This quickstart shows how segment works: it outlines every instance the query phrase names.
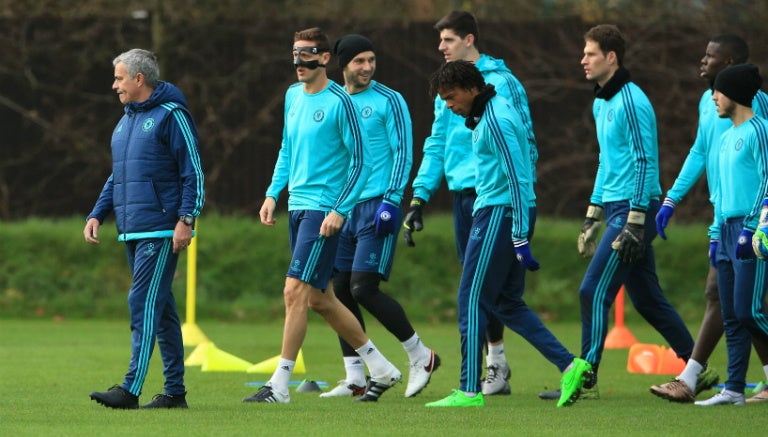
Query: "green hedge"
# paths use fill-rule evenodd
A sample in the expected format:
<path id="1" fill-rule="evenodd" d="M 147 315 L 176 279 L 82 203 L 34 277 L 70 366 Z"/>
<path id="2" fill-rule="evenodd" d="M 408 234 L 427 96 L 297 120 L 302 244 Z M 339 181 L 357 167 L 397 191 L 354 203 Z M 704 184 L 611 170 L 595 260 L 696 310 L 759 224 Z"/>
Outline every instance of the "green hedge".
<path id="1" fill-rule="evenodd" d="M 31 219 L 20 222 L 0 222 L 0 317 L 35 317 L 94 318 L 125 317 L 130 278 L 122 244 L 118 243 L 113 221 L 107 221 L 101 229 L 101 245 L 94 246 L 84 243 L 82 235 L 83 219 L 72 218 L 55 220 Z M 251 322 L 268 321 L 283 318 L 282 288 L 289 257 L 286 215 L 279 216 L 277 225 L 272 228 L 261 225 L 258 219 L 208 214 L 199 219 L 195 308 L 197 319 L 211 318 Z M 425 230 L 415 235 L 417 246 L 410 249 L 400 240 L 391 281 L 383 284 L 383 290 L 397 298 L 415 322 L 452 321 L 456 318 L 455 299 L 460 273 L 454 242 L 451 217 L 446 214 L 427 214 Z M 543 267 L 537 272 L 527 274 L 526 302 L 545 319 L 579 320 L 578 289 L 588 262 L 577 254 L 575 243 L 581 222 L 539 218 L 531 250 Z M 703 307 L 703 292 L 707 260 L 706 224 L 681 225 L 674 223 L 669 229 L 670 241 L 657 240 L 655 244 L 659 277 L 667 295 L 686 320 L 699 321 Z M 187 255 L 181 255 L 174 285 L 175 296 L 183 319 L 186 309 Z M 627 300 L 627 320 L 638 317 Z"/>

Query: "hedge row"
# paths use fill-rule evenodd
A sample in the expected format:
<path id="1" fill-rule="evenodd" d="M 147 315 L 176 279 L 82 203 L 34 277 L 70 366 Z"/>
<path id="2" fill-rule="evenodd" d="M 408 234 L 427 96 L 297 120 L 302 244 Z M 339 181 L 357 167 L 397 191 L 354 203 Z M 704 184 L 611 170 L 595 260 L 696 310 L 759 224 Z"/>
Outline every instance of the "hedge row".
<path id="1" fill-rule="evenodd" d="M 81 218 L 55 220 L 35 219 L 0 224 L 0 317 L 97 318 L 127 317 L 126 301 L 130 278 L 122 244 L 117 242 L 114 224 L 108 221 L 101 229 L 101 245 L 93 246 L 83 243 Z M 283 316 L 282 286 L 289 259 L 286 216 L 281 216 L 274 228 L 263 226 L 255 218 L 212 215 L 204 215 L 198 224 L 195 306 L 197 320 L 208 318 L 256 322 L 280 320 Z M 421 322 L 452 321 L 456 319 L 455 297 L 461 271 L 457 260 L 450 215 L 427 213 L 425 230 L 415 236 L 417 245 L 413 249 L 400 242 L 391 280 L 381 288 L 401 301 L 412 320 Z M 575 242 L 581 222 L 539 218 L 532 249 L 543 268 L 527 276 L 526 302 L 545 319 L 579 320 L 578 289 L 588 262 L 576 253 Z M 668 232 L 669 241 L 656 240 L 655 247 L 659 277 L 667 295 L 686 320 L 698 322 L 703 306 L 703 289 L 707 266 L 706 224 L 680 225 L 673 223 Z M 183 319 L 186 310 L 188 255 L 180 258 L 173 290 Z M 628 302 L 627 321 L 637 317 Z"/>

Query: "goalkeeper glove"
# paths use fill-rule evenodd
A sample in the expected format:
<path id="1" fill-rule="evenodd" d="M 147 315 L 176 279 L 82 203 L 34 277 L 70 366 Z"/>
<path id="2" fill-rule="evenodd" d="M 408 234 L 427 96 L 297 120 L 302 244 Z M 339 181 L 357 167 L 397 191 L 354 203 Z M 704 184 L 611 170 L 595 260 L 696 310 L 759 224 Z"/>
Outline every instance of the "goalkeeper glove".
<path id="1" fill-rule="evenodd" d="M 641 211 L 630 211 L 627 218 L 627 222 L 622 230 L 612 243 L 611 247 L 618 252 L 619 259 L 623 262 L 628 263 L 634 263 L 642 258 L 644 251 L 644 229 L 645 213 Z"/>
<path id="2" fill-rule="evenodd" d="M 597 238 L 601 224 L 601 220 L 603 213 L 603 209 L 601 206 L 590 204 L 587 211 L 585 220 L 578 238 L 577 245 L 578 250 L 581 255 L 586 258 L 589 258 L 593 256 L 596 250 L 597 242 Z"/>
<path id="3" fill-rule="evenodd" d="M 385 199 L 382 202 L 377 211 L 374 221 L 376 234 L 381 236 L 395 233 L 400 223 L 400 211 L 399 206 L 390 202 Z"/>
<path id="4" fill-rule="evenodd" d="M 405 217 L 403 225 L 404 227 L 404 238 L 408 246 L 413 247 L 415 246 L 415 242 L 413 241 L 412 232 L 415 231 L 417 232 L 423 230 L 423 223 L 422 212 L 423 206 L 427 203 L 422 198 L 414 197 L 410 203 L 410 208 Z"/>
<path id="5" fill-rule="evenodd" d="M 736 251 L 736 259 L 742 260 L 751 259 L 755 258 L 755 254 L 752 247 L 752 240 L 754 232 L 748 229 L 743 229 L 739 235 L 737 242 Z"/>
<path id="6" fill-rule="evenodd" d="M 529 243 L 527 240 L 512 240 L 515 247 L 516 257 L 518 261 L 526 269 L 531 271 L 535 271 L 539 269 L 540 265 L 538 261 L 534 259 L 531 253 Z"/>
<path id="7" fill-rule="evenodd" d="M 768 259 L 768 199 L 764 199 L 758 227 L 752 239 L 753 250 L 756 256 L 761 259 L 764 260 Z"/>
<path id="8" fill-rule="evenodd" d="M 719 243 L 719 239 L 712 239 L 711 241 L 710 239 L 709 250 L 708 255 L 710 259 L 710 263 L 712 267 L 717 267 L 717 263 L 716 258 L 718 245 Z"/>
<path id="9" fill-rule="evenodd" d="M 676 205 L 674 201 L 671 198 L 667 197 L 664 200 L 662 205 L 655 218 L 656 224 L 657 232 L 662 239 L 666 240 L 667 238 L 664 232 L 665 229 L 674 212 L 674 209 Z"/>

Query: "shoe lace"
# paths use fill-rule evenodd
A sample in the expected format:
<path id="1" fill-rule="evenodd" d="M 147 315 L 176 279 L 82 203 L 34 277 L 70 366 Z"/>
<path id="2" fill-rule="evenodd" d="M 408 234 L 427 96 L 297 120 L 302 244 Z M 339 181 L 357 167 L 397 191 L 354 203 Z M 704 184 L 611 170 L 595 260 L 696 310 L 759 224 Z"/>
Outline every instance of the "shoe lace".
<path id="1" fill-rule="evenodd" d="M 498 377 L 498 372 L 499 368 L 498 365 L 488 365 L 486 369 L 486 382 L 491 382 L 495 381 Z"/>

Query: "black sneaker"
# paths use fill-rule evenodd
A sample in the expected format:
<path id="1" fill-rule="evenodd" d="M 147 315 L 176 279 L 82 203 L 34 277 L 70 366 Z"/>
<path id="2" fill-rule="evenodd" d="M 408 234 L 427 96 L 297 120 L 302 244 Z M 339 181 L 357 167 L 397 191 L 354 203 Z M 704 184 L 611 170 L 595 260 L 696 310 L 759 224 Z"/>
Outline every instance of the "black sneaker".
<path id="1" fill-rule="evenodd" d="M 167 409 L 176 408 L 187 409 L 188 405 L 185 399 L 186 391 L 184 394 L 176 395 L 158 394 L 154 396 L 152 401 L 146 404 L 141 406 L 142 409 L 163 408 Z"/>
<path id="2" fill-rule="evenodd" d="M 390 372 L 382 377 L 372 378 L 368 381 L 365 393 L 354 401 L 357 402 L 377 402 L 380 396 L 387 390 L 392 387 L 400 381 L 402 377 L 401 372 L 393 366 L 391 366 Z"/>
<path id="3" fill-rule="evenodd" d="M 100 404 L 110 408 L 119 409 L 135 409 L 139 408 L 138 401 L 138 397 L 132 394 L 118 385 L 114 385 L 105 392 L 94 392 L 90 393 L 90 398 Z"/>
<path id="4" fill-rule="evenodd" d="M 274 403 L 290 403 L 290 398 L 289 394 L 282 394 L 273 390 L 271 385 L 269 383 L 261 387 L 258 392 L 253 395 L 242 400 L 244 402 Z"/>

